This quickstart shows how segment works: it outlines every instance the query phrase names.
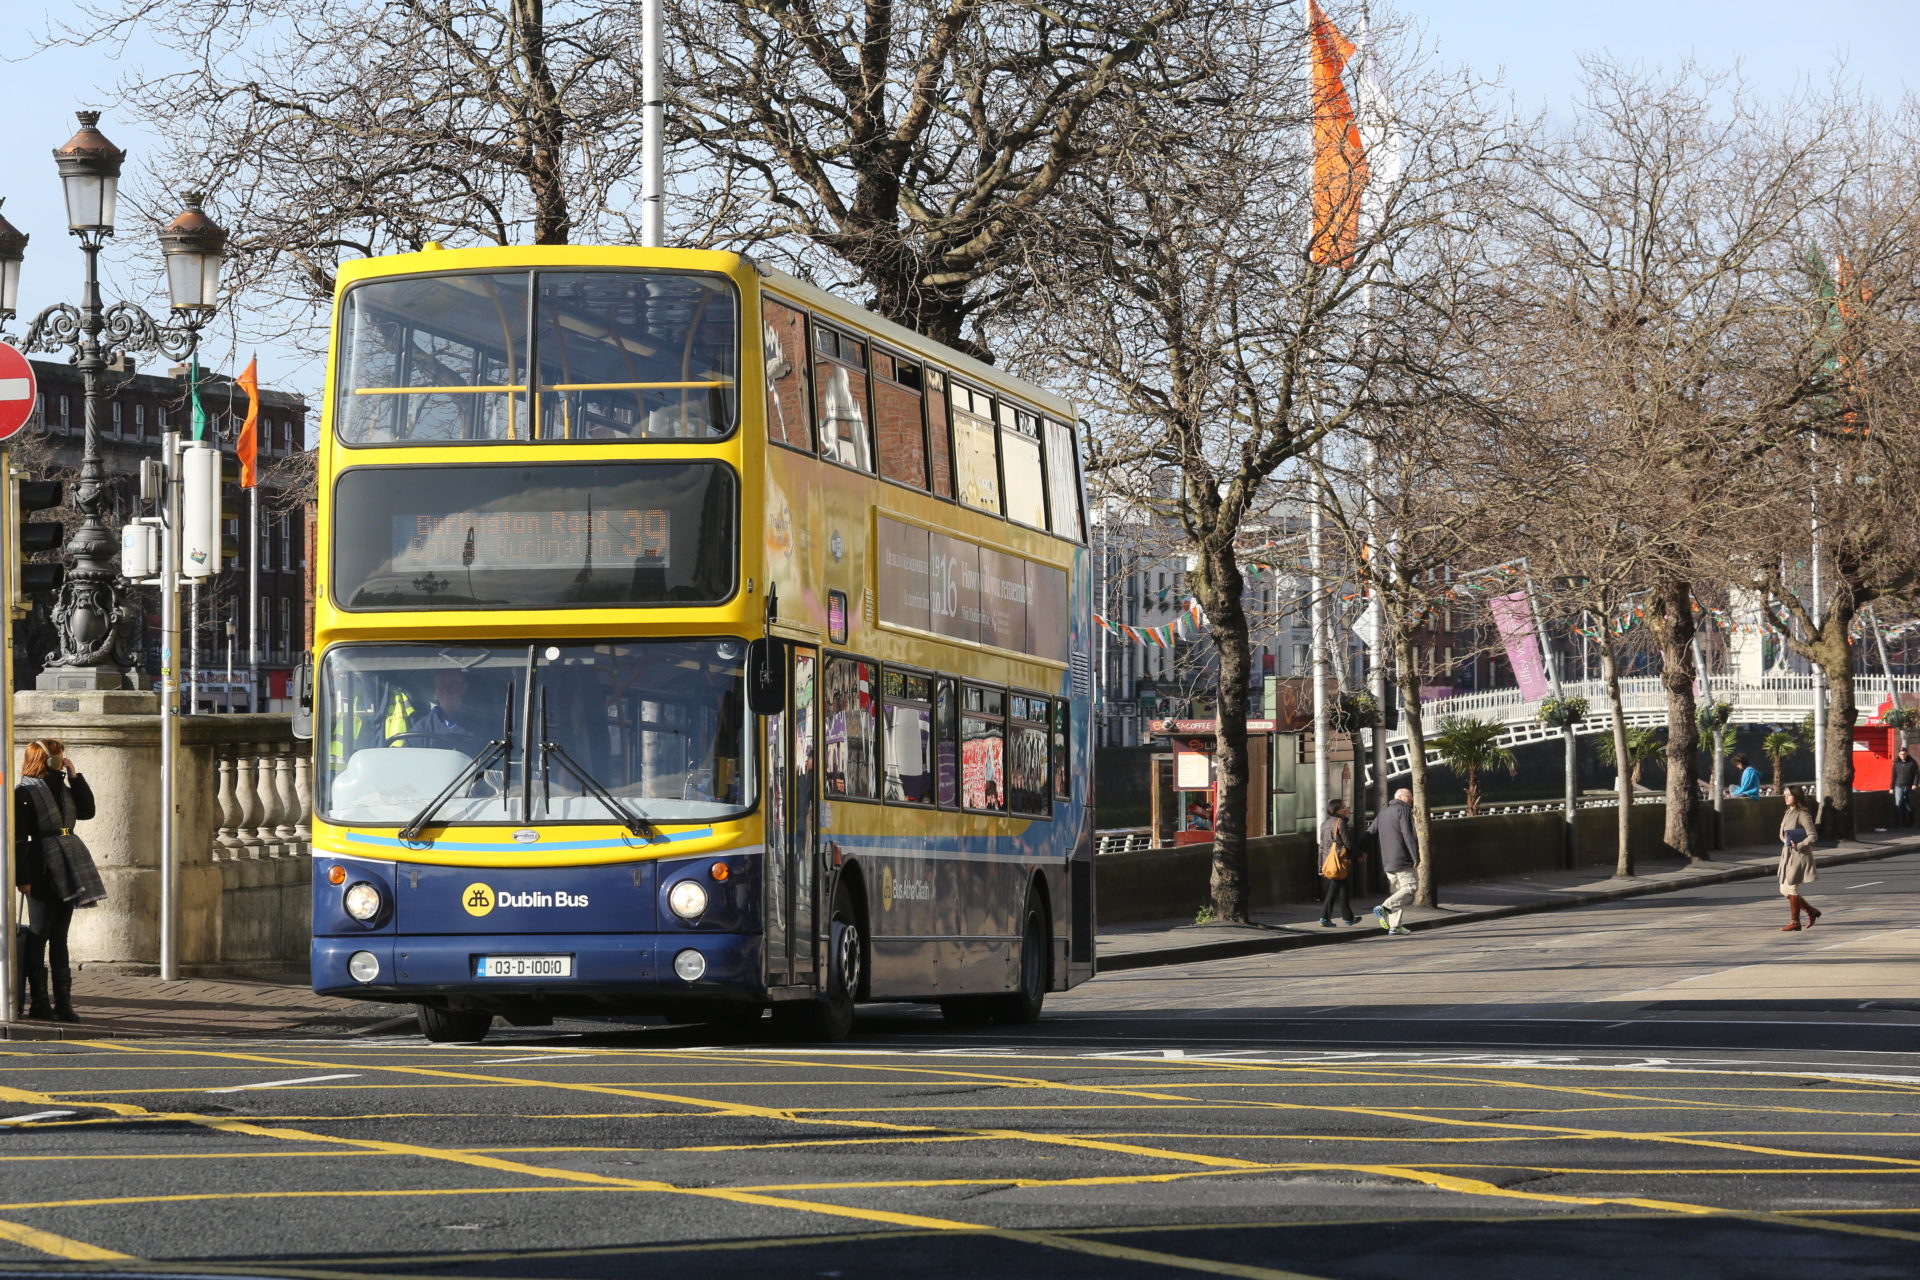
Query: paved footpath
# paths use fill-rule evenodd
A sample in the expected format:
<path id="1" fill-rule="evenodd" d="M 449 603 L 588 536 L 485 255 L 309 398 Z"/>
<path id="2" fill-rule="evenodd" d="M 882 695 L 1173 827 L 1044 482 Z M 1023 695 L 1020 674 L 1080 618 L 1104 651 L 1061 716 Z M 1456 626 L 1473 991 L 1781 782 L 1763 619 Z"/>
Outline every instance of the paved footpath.
<path id="1" fill-rule="evenodd" d="M 1441 908 L 1409 908 L 1402 922 L 1416 931 L 1681 890 L 1730 881 L 1774 877 L 1778 854 L 1777 845 L 1718 850 L 1710 862 L 1650 861 L 1632 878 L 1597 874 L 1598 869 L 1537 873 L 1440 887 Z M 1106 927 L 1098 936 L 1099 969 L 1104 972 L 1260 954 L 1383 936 L 1369 910 L 1379 897 L 1355 893 L 1354 904 L 1362 919 L 1358 926 L 1320 927 L 1316 904 L 1294 904 L 1255 913 L 1252 925 L 1195 925 L 1191 920 Z M 1821 867 L 1873 860 L 1920 849 L 1920 831 L 1877 831 L 1815 850 Z"/>
<path id="2" fill-rule="evenodd" d="M 286 1034 L 325 1036 L 407 1031 L 408 1007 L 318 997 L 294 974 L 281 981 L 178 980 L 88 972 L 76 973 L 75 1003 L 84 1020 L 78 1024 L 31 1022 L 0 1023 L 0 1040 L 77 1039 Z M 1655 862 L 1634 878 L 1597 877 L 1592 871 L 1539 873 L 1442 887 L 1443 908 L 1409 908 L 1404 921 L 1416 930 L 1529 914 L 1772 875 L 1778 850 L 1765 847 L 1721 851 L 1711 863 Z M 1097 938 L 1100 971 L 1112 972 L 1254 955 L 1383 936 L 1367 911 L 1372 899 L 1356 894 L 1356 909 L 1364 913 L 1360 926 L 1321 929 L 1313 905 L 1294 905 L 1259 913 L 1251 926 L 1195 925 L 1184 921 L 1107 927 Z M 1882 858 L 1920 849 L 1920 833 L 1875 832 L 1816 852 L 1822 867 Z"/>

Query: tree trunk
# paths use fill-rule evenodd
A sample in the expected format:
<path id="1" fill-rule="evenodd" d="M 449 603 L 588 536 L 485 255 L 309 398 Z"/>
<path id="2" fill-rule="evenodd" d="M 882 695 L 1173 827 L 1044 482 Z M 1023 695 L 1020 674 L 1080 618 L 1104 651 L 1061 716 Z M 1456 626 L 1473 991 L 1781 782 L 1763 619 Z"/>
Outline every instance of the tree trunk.
<path id="1" fill-rule="evenodd" d="M 1470 768 L 1466 771 L 1466 812 L 1468 816 L 1478 815 L 1481 799 L 1480 779 L 1479 770 Z"/>
<path id="2" fill-rule="evenodd" d="M 1784 794 L 1784 756 L 1774 755 L 1772 759 L 1773 769 L 1773 794 L 1779 796 Z"/>
<path id="3" fill-rule="evenodd" d="M 1437 887 L 1433 864 L 1428 768 L 1425 759 L 1424 729 L 1421 720 L 1421 701 L 1418 672 L 1413 641 L 1410 635 L 1402 634 L 1395 640 L 1395 657 L 1402 704 L 1402 715 L 1407 741 L 1416 840 L 1419 848 L 1416 905 L 1437 907 Z"/>
<path id="4" fill-rule="evenodd" d="M 1662 654 L 1662 683 L 1666 692 L 1668 719 L 1666 801 L 1664 845 L 1668 855 L 1697 860 L 1708 860 L 1698 828 L 1700 807 L 1697 772 L 1700 742 L 1694 687 L 1696 676 L 1692 645 L 1695 631 L 1690 583 L 1669 580 L 1659 583 L 1648 596 L 1648 615 Z"/>
<path id="5" fill-rule="evenodd" d="M 1624 721 L 1624 707 L 1611 636 L 1604 631 L 1605 623 L 1603 618 L 1602 664 L 1612 718 L 1611 730 L 1616 764 L 1617 849 L 1615 876 L 1630 877 L 1635 874 L 1631 843 L 1631 815 L 1634 785 L 1637 781 L 1638 765 L 1628 766 L 1627 730 Z"/>
<path id="6" fill-rule="evenodd" d="M 527 97 L 525 118 L 519 124 L 524 173 L 533 201 L 533 243 L 540 245 L 565 244 L 570 241 L 572 223 L 562 163 L 567 144 L 568 120 L 548 59 L 543 0 L 513 0 L 513 24 L 519 45 Z"/>
<path id="7" fill-rule="evenodd" d="M 1819 806 L 1818 823 L 1822 836 L 1830 840 L 1853 839 L 1856 833 L 1856 812 L 1852 800 L 1854 775 L 1853 752 L 1853 730 L 1857 716 L 1853 654 L 1849 637 L 1854 611 L 1837 600 L 1821 632 L 1809 646 L 1828 687 L 1825 754 L 1821 781 L 1824 794 Z"/>
<path id="8" fill-rule="evenodd" d="M 1223 922 L 1244 923 L 1248 919 L 1246 822 L 1249 788 L 1246 694 L 1250 663 L 1250 643 L 1243 603 L 1244 584 L 1230 545 L 1208 551 L 1195 587 L 1208 618 L 1218 657 L 1216 696 L 1217 715 L 1216 760 L 1220 798 L 1216 808 L 1210 888 L 1215 917 Z"/>

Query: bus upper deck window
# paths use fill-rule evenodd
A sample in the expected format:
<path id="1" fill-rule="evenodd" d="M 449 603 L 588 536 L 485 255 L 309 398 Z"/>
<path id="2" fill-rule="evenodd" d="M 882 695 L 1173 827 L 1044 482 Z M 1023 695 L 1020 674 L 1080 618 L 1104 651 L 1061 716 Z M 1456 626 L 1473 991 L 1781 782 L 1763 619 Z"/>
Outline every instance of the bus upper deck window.
<path id="1" fill-rule="evenodd" d="M 437 443 L 528 438 L 525 362 L 528 274 L 521 272 L 400 278 L 369 281 L 351 288 L 343 301 L 337 379 L 341 390 L 338 435 L 349 444 Z"/>

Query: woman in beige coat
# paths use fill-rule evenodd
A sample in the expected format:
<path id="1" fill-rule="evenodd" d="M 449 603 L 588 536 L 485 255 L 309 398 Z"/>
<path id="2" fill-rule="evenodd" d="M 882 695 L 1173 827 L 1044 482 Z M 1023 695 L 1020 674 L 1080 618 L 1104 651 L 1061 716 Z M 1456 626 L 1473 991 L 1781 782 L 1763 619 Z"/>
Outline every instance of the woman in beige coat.
<path id="1" fill-rule="evenodd" d="M 1817 867 L 1810 851 L 1817 837 L 1816 816 L 1807 801 L 1803 788 L 1795 786 L 1784 789 L 1787 805 L 1780 827 L 1781 850 L 1777 874 L 1781 894 L 1789 900 L 1791 922 L 1780 931 L 1802 930 L 1801 913 L 1806 912 L 1806 928 L 1810 928 L 1824 914 L 1807 902 L 1801 891 L 1805 884 L 1817 878 Z"/>

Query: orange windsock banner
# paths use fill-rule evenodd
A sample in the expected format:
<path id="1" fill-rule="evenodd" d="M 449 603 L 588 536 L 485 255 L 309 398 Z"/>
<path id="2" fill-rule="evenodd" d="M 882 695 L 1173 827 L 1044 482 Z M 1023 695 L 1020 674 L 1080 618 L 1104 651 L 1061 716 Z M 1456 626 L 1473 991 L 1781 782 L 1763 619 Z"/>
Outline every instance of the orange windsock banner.
<path id="1" fill-rule="evenodd" d="M 1307 0 L 1308 29 L 1311 51 L 1311 88 L 1313 96 L 1313 228 L 1308 255 L 1317 264 L 1344 269 L 1352 266 L 1358 240 L 1362 196 L 1370 173 L 1353 102 L 1344 80 L 1345 67 L 1357 48 L 1325 16 L 1316 0 Z"/>
<path id="2" fill-rule="evenodd" d="M 251 360 L 245 371 L 236 380 L 236 384 L 244 390 L 248 398 L 248 411 L 241 431 L 236 441 L 236 452 L 241 465 L 241 482 L 243 488 L 253 488 L 257 483 L 258 429 L 259 399 L 257 368 L 257 358 Z"/>

